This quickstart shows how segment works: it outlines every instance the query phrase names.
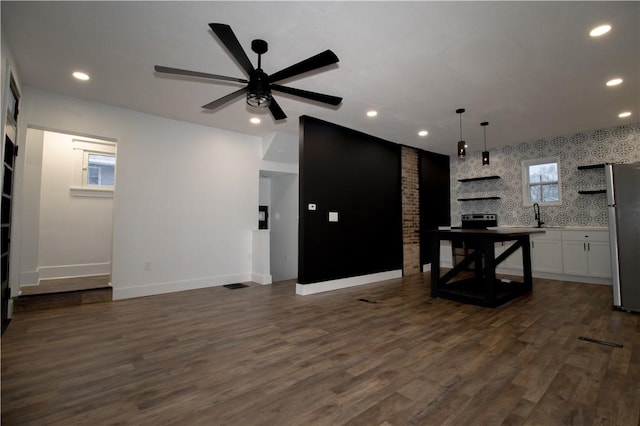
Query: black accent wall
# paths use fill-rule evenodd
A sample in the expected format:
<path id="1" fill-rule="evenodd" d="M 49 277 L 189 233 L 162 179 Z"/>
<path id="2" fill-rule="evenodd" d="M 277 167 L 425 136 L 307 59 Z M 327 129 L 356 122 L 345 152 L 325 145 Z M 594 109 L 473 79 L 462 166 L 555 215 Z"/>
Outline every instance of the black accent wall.
<path id="1" fill-rule="evenodd" d="M 298 283 L 306 284 L 394 270 L 402 269 L 401 146 L 360 132 L 303 115 L 300 119 L 300 163 L 299 250 Z M 329 222 L 329 212 L 338 212 L 338 222 Z M 316 204 L 316 211 L 308 210 L 309 203 Z"/>
<path id="2" fill-rule="evenodd" d="M 449 226 L 451 222 L 450 191 L 450 161 L 449 156 L 420 150 L 419 161 L 420 197 L 420 203 L 421 253 L 421 264 L 430 263 L 432 257 L 431 250 L 431 246 L 426 239 L 424 231 L 436 229 L 440 226 Z"/>

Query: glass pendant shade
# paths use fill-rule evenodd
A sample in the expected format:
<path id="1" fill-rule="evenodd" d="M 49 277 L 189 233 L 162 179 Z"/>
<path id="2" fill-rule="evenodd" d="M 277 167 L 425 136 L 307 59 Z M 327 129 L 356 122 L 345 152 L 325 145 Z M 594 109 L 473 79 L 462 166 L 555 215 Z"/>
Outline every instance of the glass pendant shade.
<path id="1" fill-rule="evenodd" d="M 458 156 L 460 159 L 464 159 L 466 154 L 466 145 L 465 141 L 459 141 L 458 144 L 457 152 Z"/>
<path id="2" fill-rule="evenodd" d="M 482 165 L 489 165 L 490 163 L 489 151 L 483 151 L 482 154 Z"/>

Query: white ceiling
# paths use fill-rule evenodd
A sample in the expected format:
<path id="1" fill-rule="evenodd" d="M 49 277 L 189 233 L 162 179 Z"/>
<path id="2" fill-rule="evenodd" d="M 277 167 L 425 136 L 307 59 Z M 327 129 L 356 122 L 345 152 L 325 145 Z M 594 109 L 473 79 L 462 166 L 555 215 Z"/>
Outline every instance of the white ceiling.
<path id="1" fill-rule="evenodd" d="M 16 2 L 1 0 L 2 31 L 13 51 L 22 85 L 38 87 L 73 96 L 169 118 L 256 135 L 271 135 L 277 131 L 297 135 L 299 115 L 313 116 L 395 142 L 453 156 L 459 139 L 459 118 L 454 111 L 461 106 L 468 111 L 462 116 L 463 134 L 472 151 L 482 149 L 483 135 L 479 122 L 488 121 L 488 148 L 639 121 L 640 105 L 640 2 L 148 2 Z M 289 118 L 276 124 L 266 110 L 259 113 L 263 123 L 255 127 L 248 119 L 257 114 L 241 98 L 211 113 L 200 106 L 238 89 L 237 85 L 155 74 L 154 64 L 242 78 L 246 78 L 208 27 L 210 21 L 229 24 L 255 66 L 257 57 L 250 50 L 251 39 L 261 38 L 269 42 L 269 52 L 262 57 L 262 67 L 268 75 L 326 49 L 332 49 L 341 61 L 336 65 L 282 83 L 293 87 L 344 97 L 340 107 L 327 107 L 276 93 L 277 100 Z M 587 36 L 593 26 L 606 22 L 614 26 L 611 32 L 598 40 Z M 88 72 L 92 80 L 82 83 L 71 78 L 71 72 L 78 69 Z M 604 82 L 619 75 L 625 82 L 616 88 L 607 88 Z M 364 113 L 371 108 L 379 111 L 378 117 L 369 120 Z M 625 109 L 634 114 L 623 121 L 616 115 Z M 430 132 L 425 139 L 416 135 L 423 127 Z"/>

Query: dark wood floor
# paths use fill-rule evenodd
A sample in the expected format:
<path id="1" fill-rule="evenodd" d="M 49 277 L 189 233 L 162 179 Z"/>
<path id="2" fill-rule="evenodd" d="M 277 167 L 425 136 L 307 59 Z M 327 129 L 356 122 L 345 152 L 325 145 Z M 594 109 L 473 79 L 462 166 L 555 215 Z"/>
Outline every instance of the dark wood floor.
<path id="1" fill-rule="evenodd" d="M 345 425 L 638 425 L 640 418 L 640 315 L 612 310 L 610 287 L 536 279 L 533 293 L 494 310 L 429 297 L 428 274 L 317 295 L 296 297 L 292 282 L 233 290 L 220 287 L 150 297 L 16 314 L 2 341 L 2 425 Z M 581 341 L 581 335 L 625 345 L 620 349 Z"/>

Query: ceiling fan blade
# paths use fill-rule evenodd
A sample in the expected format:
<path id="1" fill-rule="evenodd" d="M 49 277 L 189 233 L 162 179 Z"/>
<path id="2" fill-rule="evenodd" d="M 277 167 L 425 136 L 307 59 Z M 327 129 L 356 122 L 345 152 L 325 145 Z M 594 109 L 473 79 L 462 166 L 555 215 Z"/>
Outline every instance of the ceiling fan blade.
<path id="1" fill-rule="evenodd" d="M 211 79 L 236 82 L 241 83 L 248 83 L 248 80 L 236 78 L 206 73 L 175 68 L 167 67 L 156 65 L 154 68 L 156 72 L 171 74 L 204 78 Z"/>
<path id="2" fill-rule="evenodd" d="M 269 107 L 269 109 L 272 115 L 275 120 L 280 120 L 288 118 L 274 98 L 272 98 Z"/>
<path id="3" fill-rule="evenodd" d="M 247 91 L 247 88 L 245 87 L 218 99 L 211 102 L 201 107 L 207 109 L 213 110 L 234 99 L 240 96 Z"/>
<path id="4" fill-rule="evenodd" d="M 325 103 L 332 105 L 339 105 L 342 101 L 343 98 L 304 90 L 278 85 L 272 83 L 270 86 L 272 90 L 278 91 L 305 98 L 320 102 Z"/>
<path id="5" fill-rule="evenodd" d="M 234 33 L 229 25 L 216 23 L 210 23 L 209 26 L 233 56 L 246 73 L 248 76 L 254 69 L 254 68 Z"/>
<path id="6" fill-rule="evenodd" d="M 313 70 L 335 63 L 339 61 L 338 57 L 331 50 L 327 50 L 282 70 L 270 75 L 269 79 L 272 83 Z"/>

